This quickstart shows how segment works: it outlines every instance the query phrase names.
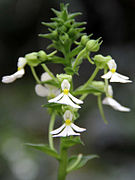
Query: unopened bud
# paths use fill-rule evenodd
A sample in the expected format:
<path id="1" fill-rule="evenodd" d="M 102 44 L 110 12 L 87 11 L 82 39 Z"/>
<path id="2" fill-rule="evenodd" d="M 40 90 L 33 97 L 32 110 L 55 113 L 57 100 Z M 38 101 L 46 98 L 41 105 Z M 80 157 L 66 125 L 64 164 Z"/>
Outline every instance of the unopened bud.
<path id="1" fill-rule="evenodd" d="M 90 51 L 91 52 L 97 52 L 99 50 L 101 43 L 99 43 L 99 39 L 97 40 L 89 40 L 86 45 L 86 50 Z"/>
<path id="2" fill-rule="evenodd" d="M 89 41 L 89 37 L 87 35 L 83 35 L 81 39 L 81 44 L 85 46 L 88 41 Z"/>
<path id="3" fill-rule="evenodd" d="M 47 54 L 42 50 L 41 50 L 37 53 L 38 59 L 41 59 L 39 60 L 43 61 L 47 60 Z"/>

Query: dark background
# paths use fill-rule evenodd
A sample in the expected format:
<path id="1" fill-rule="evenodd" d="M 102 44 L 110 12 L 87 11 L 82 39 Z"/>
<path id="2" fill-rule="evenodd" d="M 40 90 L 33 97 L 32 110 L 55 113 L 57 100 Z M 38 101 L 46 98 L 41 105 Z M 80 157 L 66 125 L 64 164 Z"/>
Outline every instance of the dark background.
<path id="1" fill-rule="evenodd" d="M 50 9 L 53 8 L 59 9 L 59 2 L 70 3 L 69 12 L 75 12 L 79 11 L 84 14 L 76 19 L 79 21 L 87 21 L 86 30 L 87 34 L 94 33 L 93 38 L 97 39 L 99 37 L 103 37 L 103 43 L 99 53 L 105 55 L 111 55 L 116 61 L 118 65 L 118 72 L 129 76 L 134 82 L 135 68 L 135 1 L 131 0 L 75 0 L 69 1 L 49 0 L 0 0 L 0 71 L 1 77 L 7 74 L 11 74 L 16 71 L 16 63 L 19 57 L 23 56 L 28 53 L 45 49 L 49 42 L 39 37 L 38 34 L 47 32 L 47 28 L 41 25 L 42 21 L 48 22 L 54 15 Z M 28 67 L 26 67 L 26 73 L 24 77 L 11 84 L 6 85 L 1 83 L 0 94 L 0 179 L 3 180 L 56 180 L 57 164 L 52 158 L 33 150 L 26 148 L 22 144 L 26 142 L 41 143 L 47 143 L 49 116 L 45 109 L 40 106 L 46 102 L 46 99 L 36 96 L 34 89 L 35 83 Z M 82 127 L 87 127 L 87 131 L 81 136 L 86 146 L 73 148 L 72 153 L 99 154 L 100 158 L 91 161 L 82 169 L 70 174 L 67 179 L 70 180 L 82 179 L 89 180 L 89 179 L 96 180 L 134 180 L 135 174 L 135 104 L 135 87 L 134 83 L 130 84 L 119 84 L 113 83 L 114 93 L 114 98 L 118 100 L 121 104 L 131 108 L 132 112 L 128 113 L 117 112 L 108 107 L 104 107 L 105 113 L 109 122 L 108 126 L 104 124 L 101 118 L 98 110 L 96 97 L 90 96 L 86 99 L 84 104 L 80 112 L 80 118 L 75 122 Z M 81 84 L 87 80 L 93 70 L 87 61 L 84 61 L 80 69 L 80 76 L 74 79 L 76 85 Z M 63 67 L 60 65 L 49 65 L 49 67 L 55 74 L 63 72 Z M 60 142 L 57 138 L 56 145 Z M 37 73 L 41 74 L 40 69 Z"/>

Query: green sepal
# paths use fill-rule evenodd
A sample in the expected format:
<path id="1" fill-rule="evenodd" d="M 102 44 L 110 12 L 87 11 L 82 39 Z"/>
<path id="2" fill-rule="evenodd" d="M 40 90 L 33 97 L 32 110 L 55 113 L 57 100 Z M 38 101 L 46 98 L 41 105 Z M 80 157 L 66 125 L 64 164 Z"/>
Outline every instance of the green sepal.
<path id="1" fill-rule="evenodd" d="M 80 136 L 75 137 L 69 136 L 71 137 L 64 137 L 63 140 L 63 144 L 64 148 L 68 148 L 73 146 L 77 144 L 80 144 L 84 145 L 84 144 L 80 138 Z"/>
<path id="2" fill-rule="evenodd" d="M 73 95 L 80 95 L 88 93 L 94 93 L 92 94 L 96 93 L 100 93 L 100 94 L 105 92 L 104 89 L 104 82 L 102 81 L 93 81 L 88 85 L 86 86 L 88 87 L 84 87 L 84 85 L 83 85 L 76 89 L 73 93 Z"/>
<path id="3" fill-rule="evenodd" d="M 57 74 L 56 77 L 57 77 L 59 82 L 62 83 L 63 80 L 66 79 L 70 82 L 72 81 L 72 76 L 67 74 Z"/>
<path id="4" fill-rule="evenodd" d="M 50 145 L 42 144 L 37 144 L 25 143 L 26 146 L 31 147 L 42 152 L 51 156 L 59 160 L 60 158 L 60 157 L 56 150 L 51 149 L 49 146 Z"/>
<path id="5" fill-rule="evenodd" d="M 108 55 L 109 56 L 103 56 L 99 54 L 100 55 L 95 55 L 93 59 L 96 65 L 99 69 L 103 69 L 107 66 L 108 60 L 109 62 L 112 58 L 112 57 Z"/>
<path id="6" fill-rule="evenodd" d="M 73 156 L 69 158 L 68 162 L 67 171 L 68 173 L 74 170 L 76 170 L 82 167 L 90 160 L 94 159 L 95 158 L 99 158 L 99 156 L 94 154 L 90 155 L 85 155 L 87 156 L 81 155 L 79 161 L 78 160 L 79 154 L 78 156 Z M 77 162 L 78 161 L 78 164 Z"/>

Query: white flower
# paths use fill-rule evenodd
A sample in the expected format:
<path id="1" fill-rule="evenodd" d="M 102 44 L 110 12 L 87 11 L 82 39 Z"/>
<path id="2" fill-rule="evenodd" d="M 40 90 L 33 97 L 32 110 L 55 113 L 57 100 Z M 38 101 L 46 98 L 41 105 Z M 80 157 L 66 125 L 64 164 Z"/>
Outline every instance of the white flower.
<path id="1" fill-rule="evenodd" d="M 129 77 L 122 75 L 116 72 L 117 66 L 117 65 L 113 59 L 112 59 L 107 63 L 110 70 L 110 71 L 105 74 L 102 76 L 100 77 L 106 79 L 110 79 L 110 82 L 115 82 L 128 83 L 133 81 L 129 80 Z"/>
<path id="2" fill-rule="evenodd" d="M 17 79 L 22 77 L 25 73 L 24 66 L 25 66 L 27 62 L 25 58 L 21 57 L 18 59 L 17 65 L 18 69 L 17 72 L 14 73 L 14 74 L 2 77 L 2 82 L 5 83 L 11 83 L 15 81 Z"/>
<path id="3" fill-rule="evenodd" d="M 75 133 L 78 132 L 83 132 L 87 130 L 85 128 L 81 128 L 77 126 L 73 123 L 72 124 L 73 114 L 68 110 L 64 113 L 63 117 L 65 121 L 65 122 L 62 126 L 57 129 L 54 130 L 50 132 L 53 136 L 54 137 L 63 137 L 75 135 L 80 135 L 80 133 Z"/>
<path id="4" fill-rule="evenodd" d="M 56 87 L 51 85 L 45 84 L 46 85 L 37 84 L 35 87 L 35 91 L 38 96 L 45 97 L 47 96 L 52 97 L 56 97 L 60 92 L 60 90 Z M 46 72 L 42 74 L 41 77 L 41 81 L 45 81 L 44 82 L 52 79 L 48 73 Z"/>
<path id="5" fill-rule="evenodd" d="M 82 108 L 78 105 L 76 104 L 81 104 L 84 102 L 80 100 L 73 96 L 69 93 L 70 88 L 70 84 L 67 79 L 64 79 L 61 84 L 61 88 L 63 92 L 56 97 L 52 99 L 51 99 L 47 102 L 52 103 L 56 103 L 69 105 L 75 108 Z"/>
<path id="6" fill-rule="evenodd" d="M 112 108 L 119 111 L 128 112 L 130 111 L 130 108 L 125 107 L 120 104 L 115 100 L 112 98 L 113 94 L 112 86 L 110 84 L 108 87 L 108 94 L 109 96 L 104 98 L 102 102 L 103 104 L 111 106 Z"/>

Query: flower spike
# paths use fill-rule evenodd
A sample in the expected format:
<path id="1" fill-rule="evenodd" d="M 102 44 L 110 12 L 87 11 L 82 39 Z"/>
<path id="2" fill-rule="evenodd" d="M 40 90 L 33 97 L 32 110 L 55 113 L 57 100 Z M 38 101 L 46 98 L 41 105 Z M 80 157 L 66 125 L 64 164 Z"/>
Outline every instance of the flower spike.
<path id="1" fill-rule="evenodd" d="M 52 103 L 56 103 L 69 105 L 75 108 L 82 108 L 78 105 L 76 104 L 83 104 L 83 101 L 82 101 L 71 95 L 69 91 L 70 89 L 70 84 L 68 80 L 66 79 L 64 79 L 61 84 L 61 88 L 63 92 L 56 97 L 52 99 L 51 99 L 47 102 Z"/>
<path id="2" fill-rule="evenodd" d="M 18 59 L 17 67 L 18 67 L 17 73 L 16 71 L 14 74 L 2 77 L 2 82 L 5 83 L 11 83 L 15 81 L 17 79 L 22 77 L 25 73 L 24 66 L 25 66 L 27 62 L 25 58 L 21 57 Z"/>
<path id="3" fill-rule="evenodd" d="M 111 85 L 109 85 L 108 88 L 108 97 L 105 97 L 102 102 L 103 104 L 111 106 L 112 108 L 118 111 L 127 112 L 131 111 L 130 110 L 130 108 L 125 107 L 120 104 L 114 99 L 112 98 L 113 96 L 113 90 Z"/>
<path id="4" fill-rule="evenodd" d="M 87 130 L 85 128 L 81 128 L 77 126 L 73 123 L 72 124 L 73 114 L 72 115 L 71 111 L 68 110 L 64 113 L 63 117 L 65 122 L 63 125 L 56 129 L 50 132 L 53 136 L 54 137 L 63 137 L 75 135 L 80 135 L 80 133 L 75 133 L 78 132 L 83 132 Z"/>
<path id="5" fill-rule="evenodd" d="M 46 85 L 37 84 L 35 87 L 35 91 L 38 96 L 44 97 L 48 96 L 49 97 L 56 97 L 60 92 L 60 90 L 54 86 L 52 85 L 44 84 Z M 45 81 L 44 82 L 52 79 L 50 75 L 46 72 L 42 74 L 41 77 L 41 81 Z"/>
<path id="6" fill-rule="evenodd" d="M 116 72 L 117 66 L 117 65 L 113 59 L 111 59 L 107 64 L 108 66 L 110 71 L 105 74 L 102 76 L 100 77 L 106 79 L 110 79 L 110 82 L 116 82 L 125 83 L 129 83 L 133 81 L 129 80 L 129 77 L 122 75 Z"/>

